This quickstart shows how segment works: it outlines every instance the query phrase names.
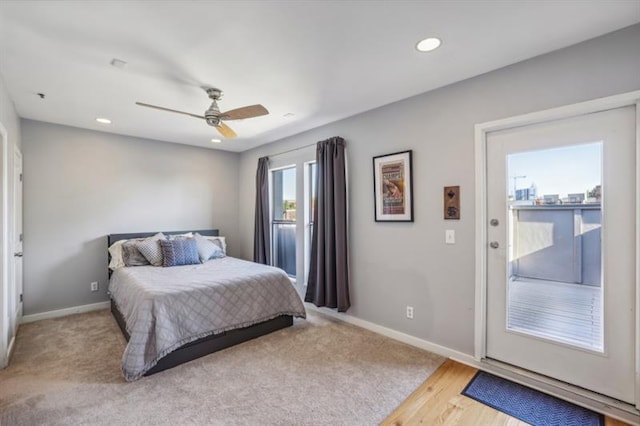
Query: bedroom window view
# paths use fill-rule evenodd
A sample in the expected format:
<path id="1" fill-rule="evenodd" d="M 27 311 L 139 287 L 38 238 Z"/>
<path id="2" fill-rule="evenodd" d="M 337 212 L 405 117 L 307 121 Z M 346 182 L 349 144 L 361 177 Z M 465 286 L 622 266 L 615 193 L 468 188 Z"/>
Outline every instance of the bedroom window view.
<path id="1" fill-rule="evenodd" d="M 317 198 L 316 172 L 317 166 L 315 162 L 306 164 L 306 171 L 307 175 L 305 200 L 307 201 L 306 206 L 306 210 L 307 224 L 305 238 L 305 244 L 306 248 L 305 253 L 305 285 L 308 279 L 311 247 L 314 225 L 313 210 L 315 206 Z"/>
<path id="2" fill-rule="evenodd" d="M 598 351 L 603 351 L 601 230 L 602 204 L 602 142 L 513 154 L 508 157 L 509 243 L 508 329 L 567 344 Z"/>
<path id="3" fill-rule="evenodd" d="M 297 211 L 296 194 L 296 167 L 290 167 L 272 171 L 272 242 L 273 246 L 272 255 L 272 261 L 273 265 L 282 269 L 291 277 L 296 277 L 296 215 Z"/>

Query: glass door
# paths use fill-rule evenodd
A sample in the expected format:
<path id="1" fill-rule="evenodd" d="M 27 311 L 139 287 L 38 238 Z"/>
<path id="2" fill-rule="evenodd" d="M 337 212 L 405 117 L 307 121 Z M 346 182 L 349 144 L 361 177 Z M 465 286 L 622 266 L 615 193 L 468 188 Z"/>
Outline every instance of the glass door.
<path id="1" fill-rule="evenodd" d="M 507 174 L 509 181 L 507 210 L 509 238 L 507 295 L 507 329 L 554 341 L 602 352 L 603 348 L 602 285 L 602 241 L 601 236 L 602 200 L 602 142 L 591 143 L 507 154 Z"/>
<path id="2" fill-rule="evenodd" d="M 577 117 L 493 132 L 487 134 L 487 320 L 486 339 L 487 357 L 511 364 L 630 403 L 635 402 L 635 312 L 636 191 L 635 178 L 635 107 L 626 107 Z"/>

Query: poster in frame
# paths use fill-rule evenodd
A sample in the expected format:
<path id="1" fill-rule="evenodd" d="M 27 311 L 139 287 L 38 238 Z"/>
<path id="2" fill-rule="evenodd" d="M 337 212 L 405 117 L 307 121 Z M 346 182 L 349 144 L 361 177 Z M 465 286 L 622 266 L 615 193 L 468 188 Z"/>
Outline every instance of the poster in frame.
<path id="1" fill-rule="evenodd" d="M 374 189 L 374 209 L 376 222 L 413 222 L 413 198 L 412 175 L 412 150 L 373 157 Z"/>

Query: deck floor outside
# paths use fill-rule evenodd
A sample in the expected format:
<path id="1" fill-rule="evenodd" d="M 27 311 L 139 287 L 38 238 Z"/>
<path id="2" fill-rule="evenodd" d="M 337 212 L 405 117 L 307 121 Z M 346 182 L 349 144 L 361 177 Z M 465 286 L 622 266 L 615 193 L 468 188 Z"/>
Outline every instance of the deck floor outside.
<path id="1" fill-rule="evenodd" d="M 602 322 L 602 293 L 600 287 L 560 282 L 517 277 L 511 280 L 509 284 L 509 293 L 508 326 L 510 330 L 522 332 L 536 336 L 592 350 L 602 351 L 603 347 Z"/>

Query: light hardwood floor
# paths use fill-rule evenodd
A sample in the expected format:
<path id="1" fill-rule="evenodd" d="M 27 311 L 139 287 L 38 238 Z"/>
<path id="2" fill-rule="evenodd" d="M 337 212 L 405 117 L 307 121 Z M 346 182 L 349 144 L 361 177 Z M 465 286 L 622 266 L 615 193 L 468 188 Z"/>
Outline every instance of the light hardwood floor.
<path id="1" fill-rule="evenodd" d="M 478 370 L 448 359 L 444 364 L 415 391 L 381 424 L 385 426 L 418 425 L 494 425 L 515 426 L 526 425 L 528 424 L 462 395 L 460 393 Z M 605 426 L 622 426 L 627 424 L 607 417 L 605 421 Z"/>

